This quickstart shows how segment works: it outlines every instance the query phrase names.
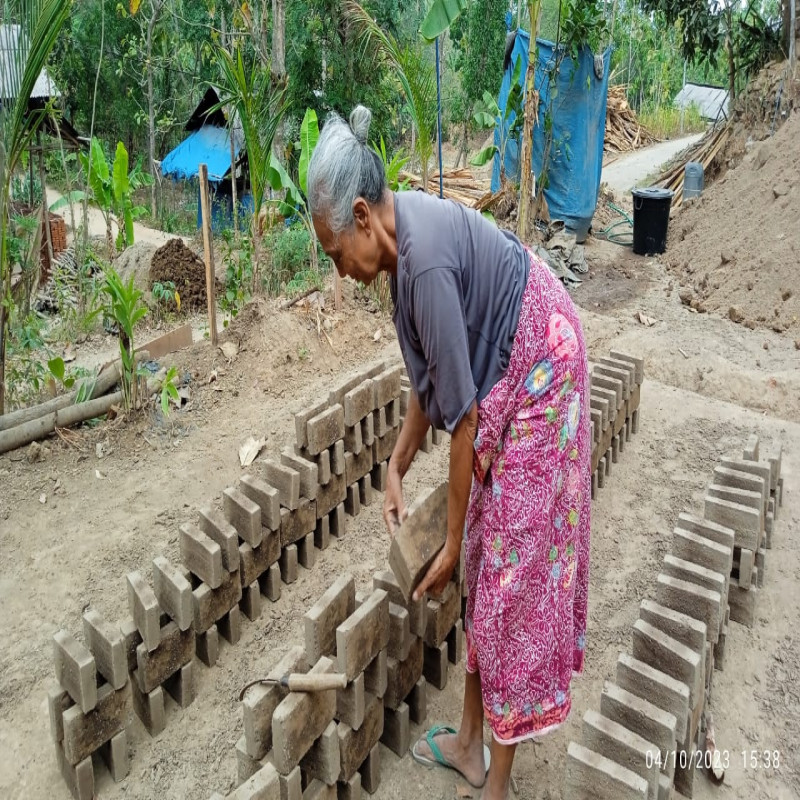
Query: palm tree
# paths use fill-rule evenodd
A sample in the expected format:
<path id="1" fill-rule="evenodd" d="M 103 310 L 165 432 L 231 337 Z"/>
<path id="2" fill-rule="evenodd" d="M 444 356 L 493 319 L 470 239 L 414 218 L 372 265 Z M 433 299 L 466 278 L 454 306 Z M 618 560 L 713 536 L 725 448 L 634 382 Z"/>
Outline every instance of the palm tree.
<path id="1" fill-rule="evenodd" d="M 71 4 L 70 0 L 8 0 L 3 7 L 3 19 L 8 22 L 0 31 L 4 35 L 0 45 L 6 48 L 5 57 L 0 57 L 0 286 L 2 290 L 0 301 L 0 415 L 5 411 L 5 360 L 8 322 L 12 304 L 11 289 L 11 268 L 9 248 L 10 199 L 12 177 L 32 139 L 48 113 L 46 108 L 30 110 L 29 103 L 34 87 L 44 68 L 68 14 Z M 14 48 L 10 47 L 12 22 L 17 25 Z"/>
<path id="2" fill-rule="evenodd" d="M 362 38 L 363 46 L 373 45 L 394 69 L 406 100 L 406 107 L 417 133 L 416 150 L 421 166 L 423 190 L 428 191 L 429 162 L 433 154 L 437 117 L 437 100 L 435 70 L 425 57 L 420 42 L 415 46 L 399 44 L 395 37 L 382 29 L 365 9 L 355 0 L 345 0 L 345 14 L 355 25 Z"/>

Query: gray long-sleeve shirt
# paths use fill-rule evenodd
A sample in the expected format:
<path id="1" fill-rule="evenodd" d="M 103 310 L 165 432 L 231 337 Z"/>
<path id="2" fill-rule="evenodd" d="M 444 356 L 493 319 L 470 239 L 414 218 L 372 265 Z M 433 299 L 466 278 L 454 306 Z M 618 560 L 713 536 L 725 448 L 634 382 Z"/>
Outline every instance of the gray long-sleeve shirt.
<path id="1" fill-rule="evenodd" d="M 398 253 L 397 272 L 390 285 L 395 308 L 393 318 L 409 377 L 424 413 L 435 427 L 452 432 L 476 399 L 479 403 L 507 370 L 529 269 L 529 258 L 517 237 L 494 226 L 473 209 L 420 192 L 394 193 L 395 222 Z"/>

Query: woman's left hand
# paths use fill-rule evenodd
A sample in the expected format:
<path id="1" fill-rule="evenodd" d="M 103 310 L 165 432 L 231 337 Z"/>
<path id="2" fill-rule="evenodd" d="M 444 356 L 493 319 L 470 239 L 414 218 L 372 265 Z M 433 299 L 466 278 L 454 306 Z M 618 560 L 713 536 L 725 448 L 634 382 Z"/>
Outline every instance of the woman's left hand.
<path id="1" fill-rule="evenodd" d="M 452 575 L 460 554 L 460 548 L 456 549 L 450 546 L 449 539 L 438 553 L 419 586 L 414 591 L 413 598 L 415 602 L 424 596 L 425 592 L 429 592 L 434 597 L 441 595 Z"/>

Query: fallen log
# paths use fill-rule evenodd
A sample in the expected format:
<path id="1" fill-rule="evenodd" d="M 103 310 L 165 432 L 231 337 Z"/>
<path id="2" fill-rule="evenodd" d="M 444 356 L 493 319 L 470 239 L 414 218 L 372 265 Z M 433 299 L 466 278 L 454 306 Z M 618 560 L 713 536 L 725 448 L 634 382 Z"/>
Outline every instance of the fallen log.
<path id="1" fill-rule="evenodd" d="M 61 428 L 67 428 L 77 424 L 108 413 L 112 406 L 122 402 L 123 398 L 122 390 L 82 403 L 72 405 L 55 411 L 28 422 L 18 425 L 14 428 L 0 432 L 0 454 L 22 447 L 32 442 L 45 437 L 54 432 L 56 427 Z"/>

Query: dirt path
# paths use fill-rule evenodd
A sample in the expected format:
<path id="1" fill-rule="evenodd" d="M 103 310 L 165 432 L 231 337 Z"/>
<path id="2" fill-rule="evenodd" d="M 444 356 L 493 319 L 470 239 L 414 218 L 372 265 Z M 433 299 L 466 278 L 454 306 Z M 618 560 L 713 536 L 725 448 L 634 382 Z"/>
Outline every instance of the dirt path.
<path id="1" fill-rule="evenodd" d="M 698 776 L 695 798 L 759 796 L 779 800 L 800 795 L 800 765 L 792 748 L 800 738 L 800 652 L 798 588 L 800 551 L 795 534 L 800 518 L 800 382 L 792 343 L 775 334 L 750 331 L 715 316 L 692 314 L 681 304 L 662 265 L 606 243 L 589 244 L 590 277 L 576 294 L 593 358 L 615 346 L 645 355 L 641 432 L 626 449 L 594 505 L 587 674 L 576 684 L 573 714 L 568 724 L 541 744 L 521 747 L 515 770 L 521 798 L 561 799 L 566 745 L 577 734 L 586 708 L 598 708 L 603 681 L 612 677 L 617 654 L 629 647 L 630 627 L 653 584 L 679 512 L 698 509 L 715 461 L 754 432 L 784 447 L 785 502 L 753 631 L 732 623 L 725 671 L 715 673 L 713 698 L 718 744 L 733 755 L 726 785 L 715 790 Z M 267 436 L 267 448 L 275 453 L 294 436 L 290 409 L 327 392 L 332 377 L 352 366 L 397 351 L 389 318 L 369 313 L 348 296 L 346 313 L 333 318 L 329 342 L 302 313 L 279 312 L 275 303 L 251 305 L 226 334 L 240 340 L 241 352 L 231 363 L 203 341 L 170 360 L 191 377 L 193 396 L 188 409 L 165 420 L 155 413 L 126 426 L 119 422 L 81 431 L 80 450 L 54 439 L 44 462 L 28 464 L 23 451 L 0 456 L 0 539 L 4 556 L 0 570 L 0 625 L 5 635 L 0 664 L 0 796 L 14 800 L 66 800 L 69 796 L 56 768 L 44 695 L 54 681 L 50 638 L 61 626 L 78 633 L 82 611 L 90 604 L 113 621 L 126 615 L 124 574 L 135 568 L 149 573 L 152 557 L 161 554 L 177 561 L 177 529 L 194 507 L 214 500 L 241 475 L 236 449 L 251 434 Z M 233 786 L 236 773 L 234 744 L 243 731 L 237 693 L 247 679 L 263 672 L 292 644 L 302 641 L 301 614 L 340 573 L 351 570 L 362 588 L 385 562 L 388 545 L 377 502 L 352 521 L 346 537 L 334 543 L 276 604 L 267 603 L 258 623 L 245 622 L 239 645 L 224 648 L 214 670 L 196 665 L 198 698 L 185 712 L 170 703 L 166 732 L 154 740 L 133 720 L 131 775 L 118 785 L 98 769 L 97 794 L 104 800 L 205 797 Z M 428 771 L 383 749 L 383 781 L 377 800 L 453 799 L 460 784 L 450 772 Z M 446 475 L 447 445 L 417 459 L 405 484 L 409 497 Z M 429 696 L 429 722 L 458 722 L 463 675 L 456 669 L 446 690 Z M 783 763 L 778 771 L 744 770 L 739 753 L 753 747 L 782 751 Z M 111 453 L 99 460 L 94 449 L 96 441 L 108 442 Z M 638 310 L 657 321 L 648 329 L 633 318 Z M 205 383 L 215 368 L 217 381 Z"/>
<path id="2" fill-rule="evenodd" d="M 674 156 L 700 139 L 703 134 L 694 134 L 689 136 L 658 143 L 632 152 L 624 154 L 608 165 L 603 167 L 601 181 L 608 184 L 611 189 L 621 195 L 627 195 L 632 188 L 638 185 L 650 175 L 659 171 L 660 167 Z"/>

